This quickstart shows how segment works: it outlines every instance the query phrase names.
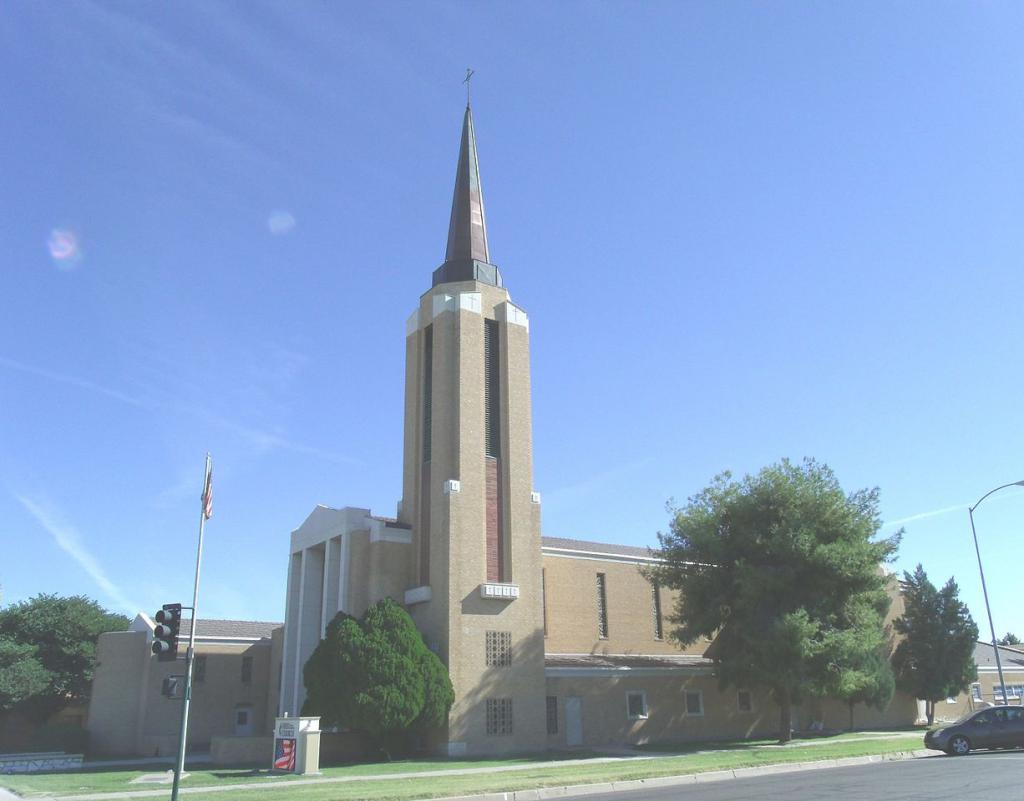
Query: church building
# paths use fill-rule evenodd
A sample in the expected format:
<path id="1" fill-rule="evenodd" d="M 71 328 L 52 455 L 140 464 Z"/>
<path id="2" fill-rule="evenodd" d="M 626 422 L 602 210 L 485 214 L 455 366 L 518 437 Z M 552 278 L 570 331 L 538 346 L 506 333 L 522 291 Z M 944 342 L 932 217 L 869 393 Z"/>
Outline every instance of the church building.
<path id="1" fill-rule="evenodd" d="M 639 570 L 652 561 L 648 549 L 541 536 L 541 495 L 533 484 L 529 316 L 514 302 L 490 253 L 472 110 L 467 105 L 464 116 L 445 257 L 406 322 L 403 486 L 395 517 L 379 516 L 364 508 L 317 506 L 290 536 L 284 627 L 259 624 L 260 639 L 238 643 L 236 655 L 223 637 L 216 642 L 220 659 L 249 659 L 246 729 L 239 733 L 237 707 L 193 732 L 194 742 L 224 749 L 223 737 L 267 737 L 274 714 L 298 715 L 304 702 L 303 667 L 338 610 L 357 616 L 378 599 L 390 596 L 406 607 L 430 647 L 448 668 L 456 697 L 439 750 L 450 755 L 477 755 L 664 741 L 705 740 L 773 734 L 779 713 L 771 699 L 751 689 L 720 689 L 703 641 L 682 649 L 668 638 L 667 618 L 675 607 L 676 593 L 651 585 Z M 146 720 L 159 712 L 160 665 L 144 656 L 147 620 L 141 615 L 131 631 L 102 636 L 89 728 L 102 743 L 105 715 L 100 711 L 138 670 L 120 670 L 113 681 L 114 647 L 151 662 L 144 685 L 136 688 L 134 741 L 118 740 L 118 748 L 143 753 L 170 749 Z M 858 726 L 913 724 L 918 712 L 915 700 L 898 692 L 886 713 L 858 708 Z M 794 724 L 844 726 L 850 714 L 844 704 L 821 702 L 794 709 Z M 229 683 L 243 676 L 234 667 L 219 672 Z M 201 706 L 204 690 L 197 688 L 193 708 Z M 226 686 L 209 694 L 233 698 Z M 139 640 L 139 646 L 126 646 L 128 634 Z M 891 615 L 903 611 L 897 597 Z M 265 686 L 252 687 L 256 674 Z"/>

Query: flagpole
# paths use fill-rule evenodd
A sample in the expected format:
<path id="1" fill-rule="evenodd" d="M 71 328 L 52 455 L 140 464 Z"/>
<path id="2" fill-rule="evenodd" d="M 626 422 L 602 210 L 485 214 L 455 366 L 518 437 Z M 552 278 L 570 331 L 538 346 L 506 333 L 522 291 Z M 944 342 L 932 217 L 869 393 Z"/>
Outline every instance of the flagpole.
<path id="1" fill-rule="evenodd" d="M 184 768 L 187 740 L 187 732 L 193 673 L 194 649 L 198 616 L 198 597 L 205 522 L 207 518 L 208 504 L 208 495 L 211 491 L 210 483 L 212 463 L 210 453 L 206 455 L 199 527 L 199 532 L 192 605 L 192 614 L 188 646 L 186 653 L 185 682 L 179 738 L 179 745 L 176 766 L 173 777 L 171 801 L 177 801 L 180 781 L 184 772 Z"/>

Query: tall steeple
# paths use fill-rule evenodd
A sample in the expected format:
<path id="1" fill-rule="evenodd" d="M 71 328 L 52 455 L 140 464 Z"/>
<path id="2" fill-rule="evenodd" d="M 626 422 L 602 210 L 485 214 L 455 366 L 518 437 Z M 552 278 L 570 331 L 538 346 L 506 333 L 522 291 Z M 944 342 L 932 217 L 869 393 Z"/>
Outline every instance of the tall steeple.
<path id="1" fill-rule="evenodd" d="M 502 286 L 500 274 L 497 267 L 490 262 L 485 213 L 475 133 L 471 108 L 467 102 L 464 117 L 444 264 L 434 272 L 433 285 L 457 281 L 476 280 L 496 286 Z"/>
<path id="2" fill-rule="evenodd" d="M 473 259 L 484 262 L 489 262 L 486 222 L 475 135 L 471 107 L 467 104 L 465 111 L 450 222 L 446 254 L 446 261 L 461 259 Z"/>

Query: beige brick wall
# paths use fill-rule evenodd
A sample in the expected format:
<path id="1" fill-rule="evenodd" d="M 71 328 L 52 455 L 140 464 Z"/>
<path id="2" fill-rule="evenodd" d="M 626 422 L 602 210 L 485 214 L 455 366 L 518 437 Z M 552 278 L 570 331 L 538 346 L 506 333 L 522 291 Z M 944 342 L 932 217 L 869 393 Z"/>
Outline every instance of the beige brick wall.
<path id="1" fill-rule="evenodd" d="M 660 588 L 663 623 L 663 640 L 656 640 L 651 585 L 642 575 L 638 565 L 597 559 L 570 558 L 545 554 L 543 560 L 547 630 L 544 649 L 548 653 L 673 654 L 703 654 L 708 642 L 700 641 L 682 650 L 670 639 L 671 625 L 669 618 L 676 606 L 677 592 L 664 588 Z M 608 612 L 608 639 L 598 637 L 597 573 L 604 573 Z"/>
<path id="2" fill-rule="evenodd" d="M 973 698 L 970 687 L 967 692 L 959 694 L 951 705 L 945 700 L 939 700 L 935 705 L 935 718 L 939 721 L 953 721 L 966 714 L 984 707 Z M 1000 689 L 998 672 L 980 671 L 976 682 L 982 695 L 982 699 L 991 704 L 994 700 L 995 692 Z M 1008 693 L 1010 697 L 1010 704 L 1020 704 L 1022 699 L 1015 697 L 1008 685 L 1024 685 L 1024 671 L 1008 669 L 1004 663 L 1004 680 L 1008 688 Z"/>
<path id="3" fill-rule="evenodd" d="M 769 736 L 777 731 L 778 709 L 764 694 L 753 694 L 753 712 L 739 712 L 736 690 L 719 691 L 717 679 L 710 676 L 669 675 L 664 677 L 593 677 L 547 678 L 547 694 L 558 698 L 559 733 L 548 737 L 549 748 L 566 747 L 565 699 L 570 696 L 581 697 L 583 746 L 593 747 L 642 744 L 652 742 L 677 742 Z M 631 720 L 627 712 L 627 695 L 629 691 L 645 692 L 649 716 L 645 719 Z M 685 694 L 688 690 L 701 692 L 704 715 L 686 714 Z"/>
<path id="4" fill-rule="evenodd" d="M 778 734 L 779 710 L 767 691 L 751 691 L 752 710 L 740 711 L 737 688 L 720 689 L 716 677 L 676 675 L 657 677 L 639 675 L 634 677 L 548 677 L 547 694 L 558 698 L 558 734 L 548 736 L 548 748 L 566 748 L 566 697 L 575 696 L 582 698 L 583 747 L 772 737 Z M 916 714 L 916 700 L 899 691 L 887 709 L 880 711 L 857 704 L 854 709 L 854 728 L 882 728 L 912 725 Z M 838 701 L 809 699 L 793 707 L 793 728 L 806 731 L 814 722 L 822 722 L 827 729 L 842 730 L 849 726 L 849 707 Z M 627 710 L 627 693 L 632 691 L 645 693 L 648 710 L 647 719 L 630 719 Z M 703 715 L 687 714 L 685 696 L 687 691 L 700 691 L 703 707 Z"/>
<path id="5" fill-rule="evenodd" d="M 114 755 L 169 756 L 176 753 L 182 701 L 167 699 L 161 693 L 163 678 L 184 673 L 184 661 L 161 662 L 151 654 L 144 632 L 114 632 L 101 635 L 98 645 L 98 664 L 94 677 L 87 726 L 90 733 L 90 746 L 97 754 Z M 197 655 L 206 658 L 205 680 L 194 684 L 190 709 L 189 750 L 207 750 L 213 737 L 234 735 L 235 710 L 242 706 L 250 708 L 253 735 L 264 734 L 272 728 L 275 709 L 268 705 L 271 686 L 276 690 L 276 666 L 271 670 L 272 643 L 268 642 L 233 644 L 197 643 Z M 252 657 L 252 681 L 247 685 L 240 680 L 243 657 Z"/>
<path id="6" fill-rule="evenodd" d="M 121 755 L 135 755 L 137 746 L 137 738 L 143 707 L 143 693 L 151 660 L 145 633 L 124 631 L 101 634 L 97 644 L 97 663 L 92 684 L 91 695 L 86 725 L 90 736 L 90 748 L 98 754 Z"/>

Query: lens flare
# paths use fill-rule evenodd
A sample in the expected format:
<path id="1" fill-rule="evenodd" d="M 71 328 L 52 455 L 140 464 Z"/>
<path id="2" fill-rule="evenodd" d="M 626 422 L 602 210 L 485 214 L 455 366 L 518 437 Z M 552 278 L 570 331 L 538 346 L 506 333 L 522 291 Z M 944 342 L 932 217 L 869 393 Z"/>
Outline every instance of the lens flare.
<path id="1" fill-rule="evenodd" d="M 69 269 L 78 263 L 81 258 L 81 252 L 77 235 L 72 230 L 55 228 L 51 230 L 47 244 L 50 255 L 59 268 Z"/>
<path id="2" fill-rule="evenodd" d="M 267 223 L 268 229 L 272 235 L 279 236 L 287 234 L 293 230 L 296 224 L 296 219 L 290 212 L 282 210 L 276 210 L 270 214 Z"/>

